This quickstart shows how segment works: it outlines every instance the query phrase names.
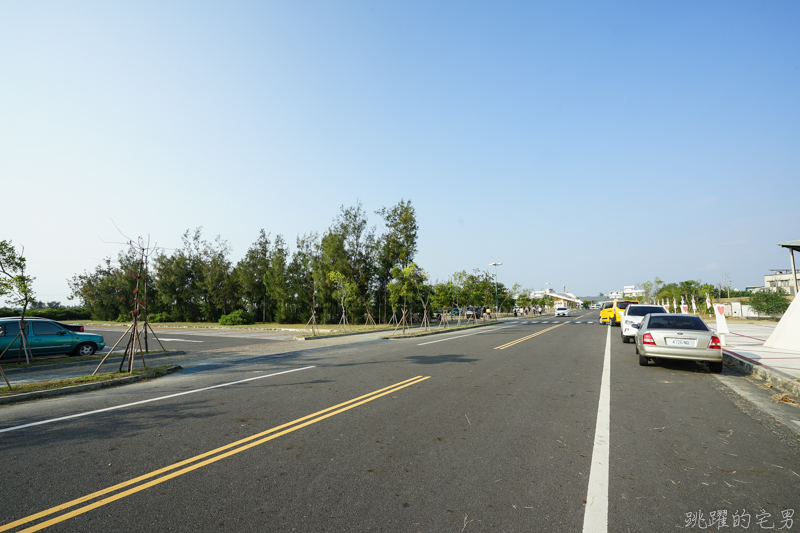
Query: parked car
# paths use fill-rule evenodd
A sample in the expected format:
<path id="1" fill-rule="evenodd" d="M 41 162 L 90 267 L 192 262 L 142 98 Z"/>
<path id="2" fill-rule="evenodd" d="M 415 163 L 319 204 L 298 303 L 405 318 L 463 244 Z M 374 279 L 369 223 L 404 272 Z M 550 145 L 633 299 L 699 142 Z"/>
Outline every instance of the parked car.
<path id="1" fill-rule="evenodd" d="M 600 324 L 608 323 L 613 326 L 619 325 L 621 321 L 621 317 L 625 308 L 631 304 L 638 304 L 638 300 L 615 300 L 605 303 L 601 311 L 599 320 Z"/>
<path id="2" fill-rule="evenodd" d="M 26 315 L 25 319 L 26 321 L 31 320 L 47 320 L 55 323 L 66 329 L 76 332 L 84 332 L 84 326 L 77 324 L 66 324 L 61 322 L 46 318 L 42 317 L 36 317 L 32 316 L 28 317 Z M 23 317 L 4 317 L 2 318 L 14 319 L 18 321 Z"/>
<path id="3" fill-rule="evenodd" d="M 468 318 L 477 317 L 481 317 L 482 313 L 481 312 L 481 308 L 479 307 L 468 306 L 465 311 L 465 316 Z"/>
<path id="4" fill-rule="evenodd" d="M 664 306 L 641 304 L 631 304 L 626 309 L 622 317 L 620 331 L 622 342 L 627 343 L 634 340 L 637 331 L 638 325 L 640 325 L 647 314 L 665 314 Z M 633 327 L 635 323 L 637 327 Z"/>
<path id="5" fill-rule="evenodd" d="M 723 356 L 719 337 L 712 333 L 701 318 L 695 315 L 683 314 L 647 314 L 636 333 L 636 352 L 639 358 L 639 365 L 647 366 L 649 360 L 667 359 L 707 361 L 711 372 L 721 373 Z"/>
<path id="6" fill-rule="evenodd" d="M 91 355 L 105 347 L 104 338 L 100 335 L 88 333 L 71 331 L 63 327 L 54 321 L 46 319 L 38 319 L 30 320 L 26 318 L 24 323 L 26 331 L 26 335 L 33 355 L 66 354 L 85 356 Z M 16 338 L 20 331 L 19 319 L 9 318 L 1 318 L 0 323 L 0 354 L 5 350 L 5 357 L 17 357 L 20 339 Z"/>
<path id="7" fill-rule="evenodd" d="M 571 316 L 569 308 L 565 307 L 556 307 L 555 312 L 555 316 L 558 317 L 560 316 L 569 317 Z"/>

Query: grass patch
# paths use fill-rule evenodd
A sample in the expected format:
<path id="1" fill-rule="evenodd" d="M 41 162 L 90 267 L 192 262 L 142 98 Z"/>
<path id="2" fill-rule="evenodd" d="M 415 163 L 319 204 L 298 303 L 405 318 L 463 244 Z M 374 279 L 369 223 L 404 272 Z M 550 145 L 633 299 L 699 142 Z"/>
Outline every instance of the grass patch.
<path id="1" fill-rule="evenodd" d="M 106 355 L 104 354 L 88 356 L 69 356 L 65 355 L 61 356 L 51 357 L 34 358 L 30 365 L 25 364 L 24 359 L 19 363 L 16 362 L 16 357 L 12 358 L 4 358 L 0 363 L 3 369 L 10 369 L 31 367 L 47 365 L 60 364 L 85 361 L 99 361 Z M 145 357 L 152 354 L 163 354 L 164 352 L 160 350 L 152 350 L 145 353 Z M 109 357 L 118 357 L 122 355 L 122 352 L 116 352 Z M 141 357 L 137 351 L 135 356 Z"/>
<path id="2" fill-rule="evenodd" d="M 16 385 L 12 384 L 13 389 L 10 391 L 4 382 L 0 390 L 0 397 L 9 396 L 15 394 L 57 389 L 71 386 L 84 384 L 110 381 L 121 378 L 138 375 L 147 374 L 166 370 L 170 366 L 166 365 L 162 366 L 134 369 L 132 374 L 125 372 L 101 373 L 94 376 L 90 375 L 66 379 Z"/>
<path id="3" fill-rule="evenodd" d="M 38 359 L 34 358 L 30 365 L 26 364 L 23 357 L 22 362 L 17 363 L 15 358 L 12 360 L 15 362 L 10 362 L 12 358 L 7 358 L 0 360 L 0 364 L 2 364 L 3 369 L 7 369 L 22 368 L 55 364 L 62 364 L 72 362 L 89 361 L 102 359 L 103 355 L 99 355 L 75 357 L 72 357 L 64 355 L 66 356 Z"/>

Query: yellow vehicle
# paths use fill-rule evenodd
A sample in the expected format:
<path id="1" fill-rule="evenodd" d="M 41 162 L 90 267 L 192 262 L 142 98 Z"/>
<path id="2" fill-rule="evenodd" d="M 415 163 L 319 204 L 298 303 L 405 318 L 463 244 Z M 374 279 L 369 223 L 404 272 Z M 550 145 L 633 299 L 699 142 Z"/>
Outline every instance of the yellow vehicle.
<path id="1" fill-rule="evenodd" d="M 614 300 L 609 302 L 605 302 L 601 311 L 599 320 L 600 324 L 610 324 L 613 326 L 619 326 L 621 322 L 624 309 L 631 304 L 637 304 L 640 302 L 636 300 Z"/>

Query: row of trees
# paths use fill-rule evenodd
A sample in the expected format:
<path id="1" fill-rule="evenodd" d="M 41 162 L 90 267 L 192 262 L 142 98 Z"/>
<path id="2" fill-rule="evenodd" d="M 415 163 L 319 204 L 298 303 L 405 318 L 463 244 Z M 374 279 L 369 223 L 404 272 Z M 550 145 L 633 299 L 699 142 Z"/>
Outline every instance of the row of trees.
<path id="1" fill-rule="evenodd" d="M 315 307 L 317 322 L 336 323 L 345 313 L 349 322 L 365 322 L 370 318 L 385 323 L 403 318 L 402 309 L 418 320 L 435 310 L 471 306 L 495 306 L 495 281 L 487 271 L 457 272 L 447 281 L 433 283 L 426 272 L 416 264 L 418 226 L 415 211 L 410 201 L 401 200 L 397 205 L 374 212 L 382 219 L 383 231 L 379 233 L 371 226 L 360 202 L 351 207 L 343 207 L 325 232 L 298 236 L 292 250 L 281 234 L 273 237 L 263 229 L 240 261 L 232 263 L 230 245 L 219 236 L 212 242 L 203 239 L 201 227 L 183 234 L 181 249 L 156 251 L 140 286 L 140 298 L 146 299 L 150 321 L 214 322 L 236 311 L 245 312 L 255 321 L 299 324 L 308 321 Z M 92 271 L 76 275 L 69 282 L 72 299 L 77 299 L 99 320 L 129 320 L 135 282 L 132 274 L 138 270 L 141 252 L 132 248 L 119 254 L 116 260 L 106 259 Z M 501 284 L 497 285 L 499 300 L 507 307 L 513 304 L 513 295 Z"/>
<path id="2" fill-rule="evenodd" d="M 679 282 L 665 283 L 658 277 L 655 277 L 653 281 L 648 281 L 638 284 L 644 292 L 643 301 L 653 302 L 658 301 L 665 300 L 681 302 L 682 298 L 685 302 L 690 302 L 694 296 L 696 301 L 704 301 L 707 294 L 713 298 L 717 293 L 715 286 L 711 284 L 704 283 L 700 280 L 688 280 Z"/>
<path id="3" fill-rule="evenodd" d="M 719 297 L 746 297 L 748 303 L 756 312 L 766 315 L 779 315 L 785 312 L 791 302 L 785 298 L 785 294 L 782 290 L 774 291 L 764 291 L 755 293 L 731 290 L 729 286 L 726 293 L 722 287 L 711 284 L 703 283 L 699 280 L 688 280 L 680 282 L 664 283 L 659 277 L 655 277 L 653 281 L 649 281 L 639 284 L 644 291 L 643 301 L 652 302 L 663 301 L 690 302 L 694 298 L 699 309 L 706 309 L 705 299 L 707 295 L 712 298 Z"/>

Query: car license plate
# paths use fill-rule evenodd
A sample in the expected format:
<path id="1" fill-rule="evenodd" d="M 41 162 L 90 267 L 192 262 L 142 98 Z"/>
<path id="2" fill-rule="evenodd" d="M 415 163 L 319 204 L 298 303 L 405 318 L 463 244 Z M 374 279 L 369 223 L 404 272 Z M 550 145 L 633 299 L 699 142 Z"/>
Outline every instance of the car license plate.
<path id="1" fill-rule="evenodd" d="M 666 346 L 687 347 L 696 347 L 696 339 L 672 338 L 666 338 Z"/>

